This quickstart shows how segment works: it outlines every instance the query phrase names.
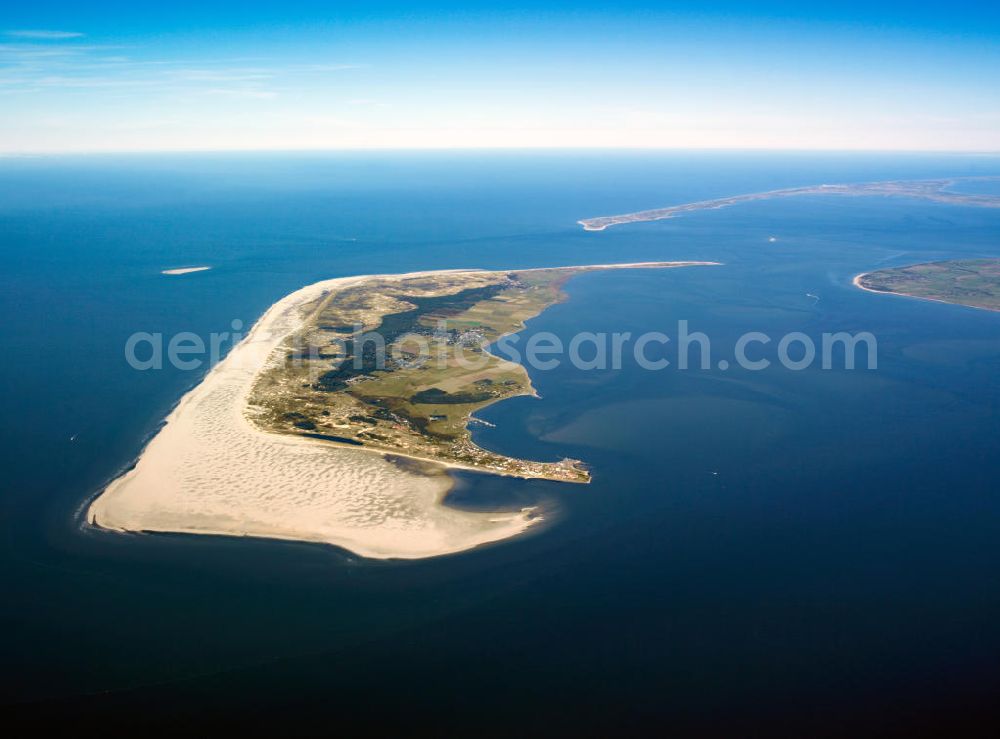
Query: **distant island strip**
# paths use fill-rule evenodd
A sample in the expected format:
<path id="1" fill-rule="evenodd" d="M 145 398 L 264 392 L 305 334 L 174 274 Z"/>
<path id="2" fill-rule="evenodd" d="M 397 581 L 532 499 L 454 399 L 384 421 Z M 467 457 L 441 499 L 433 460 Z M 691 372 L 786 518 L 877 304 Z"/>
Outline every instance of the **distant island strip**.
<path id="1" fill-rule="evenodd" d="M 855 286 L 867 291 L 888 294 L 892 294 L 965 306 L 993 311 L 1000 311 L 1000 259 L 986 259 L 937 261 L 858 274 L 852 282 Z"/>
<path id="2" fill-rule="evenodd" d="M 714 199 L 619 215 L 597 217 L 577 221 L 586 231 L 601 231 L 616 225 L 668 219 L 683 213 L 722 208 L 748 202 L 806 195 L 889 196 L 918 198 L 943 203 L 996 208 L 1000 207 L 1000 195 L 980 194 L 967 194 L 952 192 L 947 189 L 960 182 L 975 181 L 995 181 L 998 177 L 961 177 L 957 178 L 903 181 L 890 181 L 854 184 L 828 184 L 776 190 Z"/>
<path id="3" fill-rule="evenodd" d="M 483 347 L 524 328 L 524 321 L 565 298 L 562 286 L 574 275 L 597 270 L 701 266 L 715 262 L 652 262 L 506 271 L 464 270 L 339 278 L 305 287 L 271 306 L 246 337 L 179 404 L 130 470 L 111 483 L 89 506 L 87 522 L 103 528 L 133 532 L 171 532 L 263 537 L 329 543 L 372 558 L 419 558 L 456 552 L 516 535 L 542 519 L 538 510 L 470 511 L 443 505 L 451 483 L 449 467 L 509 476 L 587 483 L 590 472 L 577 460 L 539 461 L 516 459 L 483 449 L 474 443 L 466 426 L 476 410 L 505 398 L 534 393 L 526 368 L 484 351 Z M 411 361 L 413 345 L 420 342 L 449 359 L 425 367 Z M 381 366 L 365 337 L 374 332 L 396 349 Z M 453 357 L 460 346 L 482 359 L 474 368 Z"/>

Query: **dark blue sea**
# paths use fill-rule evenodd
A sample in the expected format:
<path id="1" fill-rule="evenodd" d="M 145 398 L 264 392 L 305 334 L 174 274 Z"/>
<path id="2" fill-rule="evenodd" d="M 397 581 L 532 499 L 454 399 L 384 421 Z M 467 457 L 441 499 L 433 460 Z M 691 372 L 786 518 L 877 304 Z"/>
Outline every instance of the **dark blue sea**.
<path id="1" fill-rule="evenodd" d="M 1000 158 L 965 156 L 571 153 L 419 153 L 9 158 L 0 160 L 0 655 L 4 712 L 168 726 L 278 722 L 333 730 L 350 725 L 468 735 L 527 733 L 605 734 L 651 727 L 733 735 L 757 729 L 907 730 L 991 719 L 1000 686 L 1000 314 L 859 291 L 850 282 L 861 271 L 938 259 L 1000 256 L 1000 211 L 903 199 L 812 197 L 758 202 L 587 234 L 577 219 L 786 187 L 839 182 L 1000 174 Z M 548 522 L 524 537 L 454 556 L 404 563 L 367 561 L 332 547 L 207 537 L 115 534 L 88 528 L 81 517 L 88 501 L 136 458 L 174 404 L 206 371 L 131 370 L 123 345 L 135 331 L 209 334 L 252 322 L 275 300 L 305 284 L 334 276 L 460 267 L 499 269 L 650 260 L 714 260 L 725 266 L 585 274 L 568 283 L 569 299 L 531 321 L 526 331 L 676 333 L 679 320 L 712 338 L 713 363 L 706 369 L 648 371 L 627 360 L 620 370 L 531 370 L 541 399 L 518 398 L 486 408 L 475 436 L 482 445 L 519 457 L 584 459 L 594 472 L 589 487 L 459 473 L 451 503 L 481 509 L 544 505 Z M 770 334 L 870 331 L 878 340 L 878 369 L 718 369 L 747 330 Z M 211 271 L 166 278 L 161 269 L 210 264 Z"/>

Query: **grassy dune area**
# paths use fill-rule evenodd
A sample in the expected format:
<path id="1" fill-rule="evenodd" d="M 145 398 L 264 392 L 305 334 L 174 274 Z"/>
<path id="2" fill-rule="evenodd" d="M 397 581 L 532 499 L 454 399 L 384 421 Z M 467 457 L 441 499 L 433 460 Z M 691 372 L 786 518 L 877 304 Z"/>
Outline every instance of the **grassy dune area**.
<path id="1" fill-rule="evenodd" d="M 310 315 L 303 328 L 282 346 L 283 356 L 261 375 L 249 400 L 255 422 L 268 430 L 293 434 L 321 435 L 333 443 L 346 442 L 410 456 L 513 475 L 585 482 L 590 476 L 578 461 L 538 462 L 512 459 L 481 449 L 473 443 L 467 425 L 473 412 L 501 399 L 534 393 L 525 368 L 487 352 L 486 347 L 506 334 L 521 330 L 525 321 L 562 299 L 561 285 L 579 269 L 556 269 L 518 272 L 455 272 L 403 280 L 372 280 L 363 285 L 329 293 L 306 308 Z"/>

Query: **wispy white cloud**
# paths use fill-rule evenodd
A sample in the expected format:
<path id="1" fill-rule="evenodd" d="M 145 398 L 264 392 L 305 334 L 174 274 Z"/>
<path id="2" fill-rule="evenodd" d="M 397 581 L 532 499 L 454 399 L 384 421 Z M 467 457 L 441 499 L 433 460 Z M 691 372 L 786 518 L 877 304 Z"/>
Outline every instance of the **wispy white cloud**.
<path id="1" fill-rule="evenodd" d="M 114 53 L 127 47 L 86 44 L 58 44 L 36 43 L 23 39 L 17 42 L 0 43 L 0 93 L 41 93 L 55 94 L 86 89 L 104 90 L 109 94 L 143 94 L 150 96 L 202 96 L 206 94 L 250 100 L 270 100 L 279 94 L 275 88 L 283 90 L 301 83 L 303 78 L 321 78 L 357 68 L 362 65 L 341 63 L 310 63 L 276 64 L 272 59 L 248 57 L 187 59 L 142 59 Z"/>
<path id="2" fill-rule="evenodd" d="M 83 37 L 85 34 L 79 32 L 55 30 L 10 30 L 3 33 L 8 36 L 22 39 L 45 40 L 65 40 Z"/>
<path id="3" fill-rule="evenodd" d="M 95 52 L 102 52 L 123 48 L 119 46 L 99 45 L 45 45 L 22 42 L 10 43 L 0 42 L 0 64 L 8 66 L 34 63 L 71 61 L 75 63 L 88 57 Z"/>
<path id="4" fill-rule="evenodd" d="M 274 73 L 266 70 L 233 68 L 227 69 L 209 69 L 193 68 L 166 71 L 166 75 L 175 79 L 196 82 L 249 82 L 274 79 Z"/>

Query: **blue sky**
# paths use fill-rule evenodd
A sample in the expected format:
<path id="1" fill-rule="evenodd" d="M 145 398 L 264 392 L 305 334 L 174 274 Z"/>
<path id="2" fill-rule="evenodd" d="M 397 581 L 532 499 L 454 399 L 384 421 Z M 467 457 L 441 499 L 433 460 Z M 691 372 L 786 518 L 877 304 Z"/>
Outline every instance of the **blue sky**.
<path id="1" fill-rule="evenodd" d="M 334 2 L 142 4 L 95 0 L 85 3 L 44 2 L 0 10 L 0 152 L 264 149 L 566 147 L 749 148 L 1000 151 L 1000 11 L 981 3 L 836 3 L 826 7 L 801 3 L 547 3 L 543 9 L 519 4 Z"/>

